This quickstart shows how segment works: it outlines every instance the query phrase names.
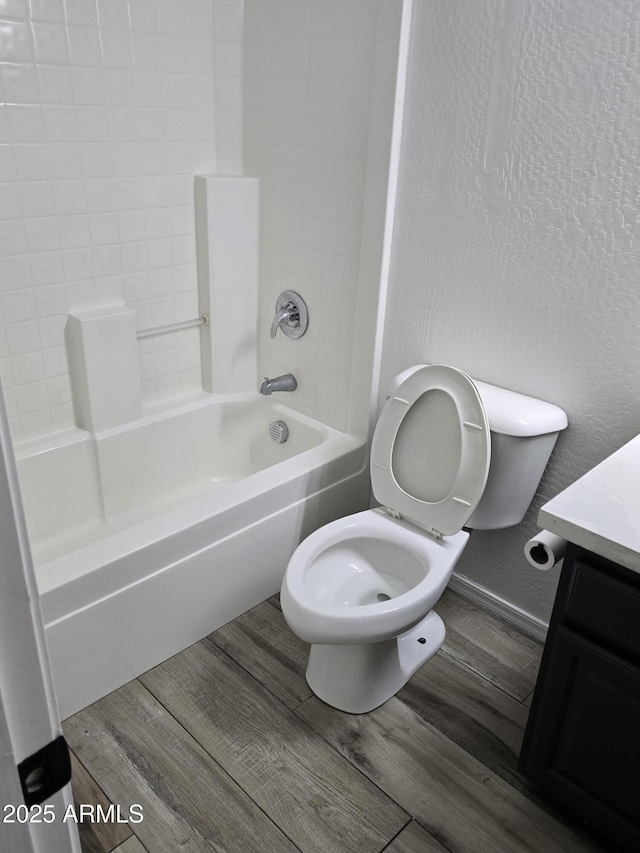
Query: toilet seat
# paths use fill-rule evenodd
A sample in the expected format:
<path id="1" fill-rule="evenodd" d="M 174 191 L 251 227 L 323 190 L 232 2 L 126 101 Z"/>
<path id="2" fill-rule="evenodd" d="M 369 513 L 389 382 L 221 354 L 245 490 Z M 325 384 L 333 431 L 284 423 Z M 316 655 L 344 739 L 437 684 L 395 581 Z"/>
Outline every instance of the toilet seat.
<path id="1" fill-rule="evenodd" d="M 429 365 L 420 368 L 401 383 L 382 411 L 373 436 L 370 467 L 373 492 L 376 498 L 393 515 L 406 518 L 438 538 L 458 533 L 471 516 L 482 496 L 488 475 L 490 462 L 490 432 L 486 414 L 478 392 L 472 380 L 462 371 L 446 365 Z"/>

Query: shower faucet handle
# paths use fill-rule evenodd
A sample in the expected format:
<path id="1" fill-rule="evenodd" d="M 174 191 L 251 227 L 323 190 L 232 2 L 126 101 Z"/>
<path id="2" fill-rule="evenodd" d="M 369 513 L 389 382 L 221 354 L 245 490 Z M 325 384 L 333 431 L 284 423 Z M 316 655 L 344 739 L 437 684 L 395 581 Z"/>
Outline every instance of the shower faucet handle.
<path id="1" fill-rule="evenodd" d="M 270 332 L 270 338 L 275 338 L 278 328 L 284 323 L 298 327 L 299 325 L 299 313 L 292 302 L 289 302 L 284 308 L 276 313 L 272 322 Z"/>
<path id="2" fill-rule="evenodd" d="M 293 339 L 301 337 L 306 331 L 308 326 L 308 312 L 305 302 L 299 294 L 293 291 L 287 290 L 280 294 L 276 302 L 276 312 L 270 328 L 270 337 L 274 339 L 279 327 L 285 335 Z"/>

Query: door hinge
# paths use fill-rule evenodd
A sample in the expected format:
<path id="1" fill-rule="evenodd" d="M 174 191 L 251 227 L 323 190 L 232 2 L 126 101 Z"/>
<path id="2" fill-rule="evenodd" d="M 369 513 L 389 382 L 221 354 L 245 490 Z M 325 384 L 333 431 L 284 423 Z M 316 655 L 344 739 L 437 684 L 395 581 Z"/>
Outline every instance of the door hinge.
<path id="1" fill-rule="evenodd" d="M 39 804 L 64 787 L 71 780 L 71 764 L 69 750 L 64 737 L 60 736 L 32 755 L 23 760 L 17 767 L 24 797 L 26 806 Z"/>

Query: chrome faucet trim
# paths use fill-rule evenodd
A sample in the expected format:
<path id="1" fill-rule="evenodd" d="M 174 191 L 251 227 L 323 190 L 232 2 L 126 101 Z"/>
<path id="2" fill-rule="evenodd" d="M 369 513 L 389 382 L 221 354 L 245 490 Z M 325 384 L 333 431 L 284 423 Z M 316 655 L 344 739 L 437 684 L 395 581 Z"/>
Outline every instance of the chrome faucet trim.
<path id="1" fill-rule="evenodd" d="M 294 291 L 286 290 L 281 293 L 276 302 L 276 311 L 270 329 L 270 338 L 275 338 L 279 328 L 287 337 L 295 339 L 301 337 L 306 331 L 308 324 L 308 312 L 302 297 Z"/>
<path id="2" fill-rule="evenodd" d="M 265 377 L 260 388 L 260 394 L 266 395 L 270 395 L 275 391 L 285 391 L 289 392 L 295 390 L 297 386 L 297 382 L 295 378 L 292 374 L 287 374 L 272 378 Z"/>

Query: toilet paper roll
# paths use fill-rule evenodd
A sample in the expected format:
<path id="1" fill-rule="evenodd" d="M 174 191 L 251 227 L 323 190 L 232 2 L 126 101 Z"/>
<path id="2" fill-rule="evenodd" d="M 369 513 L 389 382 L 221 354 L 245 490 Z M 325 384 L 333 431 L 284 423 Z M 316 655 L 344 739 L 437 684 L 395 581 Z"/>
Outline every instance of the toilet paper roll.
<path id="1" fill-rule="evenodd" d="M 530 539 L 525 545 L 524 550 L 526 558 L 531 565 L 540 570 L 546 570 L 550 569 L 554 566 L 564 557 L 567 541 L 556 535 L 544 529 L 536 536 Z"/>

